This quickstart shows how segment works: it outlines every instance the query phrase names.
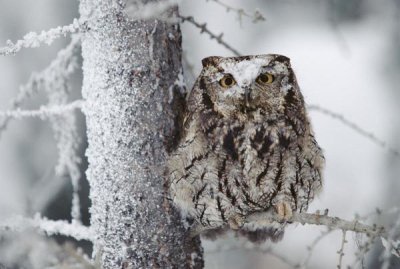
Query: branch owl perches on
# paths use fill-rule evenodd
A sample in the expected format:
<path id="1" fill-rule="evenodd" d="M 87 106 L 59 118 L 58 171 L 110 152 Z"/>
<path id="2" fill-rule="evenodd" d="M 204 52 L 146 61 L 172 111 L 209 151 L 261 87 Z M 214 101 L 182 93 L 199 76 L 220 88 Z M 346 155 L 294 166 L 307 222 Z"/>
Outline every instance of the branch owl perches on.
<path id="1" fill-rule="evenodd" d="M 214 56 L 203 59 L 203 69 L 187 99 L 186 112 L 183 124 L 182 137 L 175 151 L 171 154 L 167 167 L 167 174 L 171 199 L 184 216 L 194 220 L 194 227 L 203 227 L 209 235 L 215 235 L 230 228 L 247 237 L 252 241 L 261 242 L 268 238 L 274 241 L 282 238 L 285 222 L 291 217 L 293 212 L 305 212 L 314 197 L 321 189 L 324 158 L 312 132 L 304 101 L 288 58 L 281 55 L 270 54 L 227 58 Z M 271 223 L 269 227 L 244 224 L 245 217 L 252 213 L 273 210 L 282 218 L 282 222 Z"/>

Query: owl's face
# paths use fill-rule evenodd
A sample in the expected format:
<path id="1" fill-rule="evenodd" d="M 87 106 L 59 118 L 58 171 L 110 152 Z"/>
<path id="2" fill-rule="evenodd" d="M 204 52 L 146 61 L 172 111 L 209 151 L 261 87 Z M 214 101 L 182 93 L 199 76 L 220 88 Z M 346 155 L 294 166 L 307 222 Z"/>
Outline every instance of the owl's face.
<path id="1" fill-rule="evenodd" d="M 289 58 L 279 55 L 259 55 L 255 56 L 232 57 L 226 58 L 213 56 L 203 59 L 203 64 L 202 79 L 199 87 L 209 95 L 215 109 L 222 115 L 227 118 L 241 118 L 245 119 L 256 113 L 276 117 L 283 114 L 288 105 L 292 107 L 302 100 L 301 94 L 299 91 L 294 74 L 290 66 Z"/>

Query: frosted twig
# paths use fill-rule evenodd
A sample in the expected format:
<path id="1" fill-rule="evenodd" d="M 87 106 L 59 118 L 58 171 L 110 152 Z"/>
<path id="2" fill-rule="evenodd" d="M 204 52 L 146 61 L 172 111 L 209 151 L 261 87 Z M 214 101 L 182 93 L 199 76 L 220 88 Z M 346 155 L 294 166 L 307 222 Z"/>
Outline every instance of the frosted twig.
<path id="1" fill-rule="evenodd" d="M 286 257 L 278 253 L 273 251 L 272 248 L 271 248 L 268 253 L 270 255 L 276 258 L 282 262 L 283 263 L 291 267 L 296 267 L 296 265 Z"/>
<path id="2" fill-rule="evenodd" d="M 341 246 L 338 252 L 337 252 L 339 255 L 339 259 L 337 267 L 337 269 L 341 269 L 342 268 L 342 264 L 344 253 L 344 246 L 347 241 L 346 240 L 346 231 L 344 230 L 342 230 L 342 235 Z"/>
<path id="3" fill-rule="evenodd" d="M 81 266 L 85 269 L 97 269 L 100 268 L 96 266 L 90 259 L 82 250 L 82 249 L 74 247 L 71 243 L 67 242 L 62 247 L 66 253 L 67 253 L 76 260 L 79 264 Z"/>
<path id="4" fill-rule="evenodd" d="M 359 216 L 357 213 L 356 218 L 359 220 L 366 220 L 372 217 L 377 216 L 392 214 L 399 214 L 400 212 L 400 208 L 398 207 L 393 207 L 386 210 L 383 210 L 379 208 L 377 208 L 373 211 L 369 213 L 362 216 Z"/>
<path id="5" fill-rule="evenodd" d="M 333 217 L 326 215 L 315 214 L 307 213 L 301 212 L 303 213 L 294 212 L 292 218 L 287 221 L 290 223 L 298 223 L 305 224 L 322 225 L 327 227 L 331 229 L 338 229 L 346 231 L 350 231 L 358 233 L 362 233 L 371 236 L 380 236 L 385 237 L 386 235 L 385 229 L 383 227 L 371 226 L 361 223 L 357 220 L 353 221 L 349 221 L 341 219 L 337 217 Z M 249 223 L 255 222 L 259 225 L 266 224 L 273 222 L 280 222 L 281 220 L 277 214 L 272 212 L 260 212 L 254 213 L 250 215 L 246 218 L 245 225 Z"/>
<path id="6" fill-rule="evenodd" d="M 376 225 L 371 226 L 361 223 L 357 220 L 351 221 L 344 220 L 337 217 L 331 217 L 325 214 L 326 215 L 303 213 L 294 212 L 292 218 L 287 221 L 290 223 L 298 223 L 305 224 L 322 225 L 327 227 L 330 229 L 339 229 L 345 232 L 351 231 L 352 232 L 364 234 L 368 236 L 373 238 L 380 237 L 385 247 L 387 247 L 390 243 L 391 253 L 396 256 L 400 258 L 400 240 L 395 242 L 389 236 L 384 227 L 379 227 Z M 281 220 L 279 216 L 275 213 L 267 211 L 268 212 L 260 212 L 254 213 L 248 216 L 245 221 L 245 225 L 256 222 L 258 227 L 264 224 L 268 225 L 273 222 L 280 222 Z"/>
<path id="7" fill-rule="evenodd" d="M 351 231 L 352 232 L 364 234 L 373 238 L 379 237 L 387 241 L 393 248 L 391 253 L 395 255 L 400 254 L 400 241 L 394 242 L 390 240 L 384 227 L 379 227 L 376 225 L 371 226 L 361 223 L 357 220 L 351 221 L 344 220 L 337 217 L 332 217 L 325 214 L 324 215 L 301 212 L 294 212 L 292 217 L 286 223 L 294 223 L 320 225 L 325 226 L 332 230 L 341 230 L 345 232 Z M 270 211 L 258 212 L 248 215 L 243 222 L 243 227 L 246 227 L 247 225 L 254 226 L 254 223 L 258 227 L 268 226 L 275 222 L 282 222 L 282 220 L 278 214 Z M 192 236 L 195 236 L 208 229 L 206 227 L 193 227 Z"/>
<path id="8" fill-rule="evenodd" d="M 205 23 L 201 24 L 194 20 L 195 19 L 191 16 L 186 16 L 178 15 L 179 18 L 183 20 L 181 21 L 184 22 L 186 21 L 190 23 L 201 30 L 200 33 L 207 33 L 210 37 L 211 39 L 215 39 L 216 41 L 234 54 L 234 55 L 238 56 L 242 55 L 239 52 L 230 45 L 227 43 L 222 39 L 223 35 L 223 33 L 217 35 L 213 33 L 207 28 L 207 24 Z"/>
<path id="9" fill-rule="evenodd" d="M 307 255 L 303 262 L 296 266 L 294 267 L 297 268 L 304 269 L 308 267 L 309 262 L 312 256 L 314 250 L 318 243 L 330 233 L 334 230 L 328 229 L 324 231 L 318 236 L 313 240 L 309 246 L 307 246 Z"/>
<path id="10" fill-rule="evenodd" d="M 227 12 L 233 11 L 237 13 L 240 24 L 242 23 L 242 18 L 245 17 L 252 19 L 252 22 L 255 23 L 262 21 L 265 21 L 265 18 L 261 12 L 257 9 L 256 9 L 252 15 L 250 12 L 246 11 L 242 8 L 236 8 L 229 5 L 219 0 L 206 0 L 207 2 L 210 1 L 214 2 L 221 6 L 225 8 Z"/>
<path id="11" fill-rule="evenodd" d="M 290 267 L 297 268 L 294 262 L 293 262 L 288 258 L 274 251 L 271 247 L 272 246 L 264 245 L 259 245 L 251 244 L 250 245 L 248 241 L 243 241 L 239 244 L 229 245 L 226 247 L 223 245 L 217 245 L 217 247 L 211 250 L 206 250 L 205 253 L 210 254 L 216 254 L 221 252 L 234 251 L 238 250 L 243 251 L 249 251 L 253 252 L 256 251 L 263 254 L 272 256 L 279 260 Z"/>
<path id="12" fill-rule="evenodd" d="M 95 264 L 84 252 L 81 248 L 74 246 L 71 242 L 67 242 L 62 245 L 63 246 L 58 246 L 62 252 L 66 254 L 68 258 L 60 262 L 64 266 L 61 268 L 66 269 L 78 268 L 81 269 L 96 269 L 101 268 Z M 46 269 L 60 269 L 60 268 L 59 264 L 51 267 L 46 267 Z"/>
<path id="13" fill-rule="evenodd" d="M 356 258 L 351 266 L 351 268 L 357 268 L 358 263 L 360 263 L 362 269 L 363 268 L 364 269 L 364 259 L 365 255 L 369 250 L 370 252 L 370 248 L 373 244 L 376 238 L 374 237 L 368 237 L 365 243 L 360 244 L 359 240 L 356 239 L 357 247 L 358 245 L 358 250 L 355 254 L 355 256 Z M 357 234 L 357 237 L 361 237 L 363 235 L 361 234 Z"/>
<path id="14" fill-rule="evenodd" d="M 74 221 L 80 222 L 81 218 L 79 192 L 79 188 L 80 170 L 79 165 L 81 159 L 77 152 L 79 148 L 80 138 L 77 130 L 75 113 L 70 112 L 69 112 L 58 115 L 54 115 L 49 118 L 53 131 L 59 153 L 58 158 L 58 162 L 55 168 L 56 174 L 60 175 L 67 174 L 71 180 L 72 188 L 72 201 L 71 216 Z M 76 61 L 72 61 L 68 67 L 53 70 L 48 74 L 48 78 L 41 85 L 47 94 L 48 100 L 48 104 L 51 106 L 62 106 L 67 104 L 69 98 L 70 86 L 69 78 L 70 74 L 69 69 L 73 69 L 74 65 L 76 65 Z"/>
<path id="15" fill-rule="evenodd" d="M 388 145 L 388 143 L 377 137 L 371 132 L 365 130 L 359 126 L 355 123 L 349 120 L 342 115 L 322 107 L 318 105 L 308 105 L 308 109 L 312 111 L 316 111 L 326 115 L 341 122 L 345 125 L 349 127 L 361 135 L 365 137 L 375 144 L 387 150 L 391 153 L 397 157 L 400 157 L 400 152 L 396 149 L 393 148 Z"/>
<path id="16" fill-rule="evenodd" d="M 351 221 L 344 220 L 337 217 L 331 217 L 325 214 L 325 215 L 305 213 L 299 213 L 295 212 L 290 220 L 288 220 L 288 223 L 295 223 L 319 225 L 323 225 L 330 229 L 340 229 L 345 233 L 349 231 L 366 235 L 372 239 L 377 238 L 381 238 L 382 242 L 385 247 L 390 249 L 390 253 L 400 258 L 400 240 L 394 241 L 386 231 L 384 227 L 379 227 L 375 225 L 371 226 L 361 223 L 357 220 Z M 245 225 L 257 223 L 257 226 L 268 225 L 274 222 L 280 222 L 281 220 L 279 216 L 275 213 L 267 211 L 268 212 L 260 212 L 254 213 L 246 217 L 244 224 Z"/>
<path id="17" fill-rule="evenodd" d="M 28 218 L 21 216 L 15 216 L 5 220 L 0 221 L 0 231 L 8 231 L 21 232 L 30 229 L 34 229 L 49 236 L 56 235 L 61 235 L 71 237 L 77 240 L 83 240 L 94 241 L 94 235 L 89 227 L 82 225 L 73 221 L 72 223 L 62 220 L 53 221 L 39 215 L 41 214 L 37 214 L 32 218 Z"/>
<path id="18" fill-rule="evenodd" d="M 328 20 L 332 29 L 333 32 L 336 37 L 336 39 L 338 46 L 341 50 L 346 56 L 349 56 L 350 52 L 350 48 L 347 43 L 346 39 L 341 30 L 339 25 L 340 21 L 337 15 L 337 8 L 332 8 L 332 6 L 329 10 L 328 16 Z M 335 4 L 335 1 L 331 1 L 330 4 Z"/>
<path id="19" fill-rule="evenodd" d="M 29 117 L 37 117 L 41 119 L 43 119 L 47 118 L 51 116 L 64 114 L 64 113 L 72 111 L 76 109 L 81 109 L 83 104 L 83 100 L 77 100 L 68 104 L 58 105 L 45 106 L 41 106 L 38 110 L 22 110 L 20 109 L 4 111 L 0 111 L 0 117 L 4 117 L 18 119 Z"/>
<path id="20" fill-rule="evenodd" d="M 53 70 L 64 68 L 68 72 L 68 76 L 72 74 L 75 70 L 77 66 L 75 63 L 77 58 L 73 56 L 78 48 L 80 43 L 80 39 L 78 35 L 73 35 L 70 44 L 65 48 L 59 51 L 56 58 L 52 61 L 48 67 L 38 73 L 33 73 L 29 78 L 27 83 L 20 87 L 18 95 L 13 99 L 12 98 L 11 103 L 10 110 L 15 110 L 20 107 L 25 100 L 39 91 L 44 81 L 48 80 Z M 5 117 L 0 123 L 0 136 L 4 130 L 5 131 L 11 118 L 12 117 Z"/>
<path id="21" fill-rule="evenodd" d="M 388 239 L 385 243 L 385 241 L 382 242 L 384 246 L 384 250 L 381 256 L 383 262 L 381 268 L 384 269 L 389 269 L 390 265 L 390 259 L 392 254 L 394 254 L 398 256 L 400 255 L 400 242 L 394 242 L 397 233 L 400 227 L 400 216 L 399 214 L 395 223 L 388 233 Z"/>
<path id="22" fill-rule="evenodd" d="M 79 221 L 80 217 L 79 194 L 78 196 L 80 172 L 79 168 L 80 158 L 76 153 L 79 147 L 79 137 L 77 133 L 74 113 L 66 112 L 79 104 L 77 103 L 73 104 L 72 107 L 68 106 L 69 81 L 70 77 L 76 69 L 78 65 L 78 59 L 75 53 L 79 46 L 80 39 L 79 35 L 73 35 L 69 45 L 58 53 L 56 59 L 52 61 L 50 65 L 40 73 L 31 75 L 28 83 L 21 88 L 19 94 L 12 102 L 10 112 L 4 118 L 0 126 L 0 134 L 4 131 L 10 119 L 14 116 L 48 116 L 52 125 L 59 152 L 59 159 L 56 168 L 56 173 L 59 175 L 67 173 L 71 180 L 73 188 L 73 195 L 71 215 L 75 221 Z M 48 109 L 43 107 L 37 111 L 16 111 L 21 105 L 24 100 L 40 90 L 44 90 L 47 94 L 49 100 L 48 105 Z M 58 30 L 63 32 L 63 27 Z M 75 19 L 74 23 L 78 24 Z"/>
<path id="23" fill-rule="evenodd" d="M 53 41 L 62 36 L 66 36 L 69 33 L 74 33 L 78 31 L 80 27 L 80 23 L 79 23 L 78 19 L 74 19 L 72 23 L 65 26 L 61 26 L 51 29 L 47 31 L 43 31 L 39 34 L 34 32 L 31 32 L 27 34 L 20 40 L 14 43 L 7 39 L 7 46 L 0 48 L 0 55 L 8 55 L 12 54 L 13 55 L 19 51 L 23 48 L 34 48 L 38 47 L 43 43 L 49 45 L 53 43 Z"/>

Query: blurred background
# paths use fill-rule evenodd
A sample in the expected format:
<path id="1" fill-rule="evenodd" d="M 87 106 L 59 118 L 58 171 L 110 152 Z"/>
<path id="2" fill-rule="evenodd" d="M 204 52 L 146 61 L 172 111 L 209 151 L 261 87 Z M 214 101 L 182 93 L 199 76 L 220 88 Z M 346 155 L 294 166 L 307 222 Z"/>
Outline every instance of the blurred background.
<path id="1" fill-rule="evenodd" d="M 397 103 L 400 99 L 400 0 L 309 0 L 305 1 L 285 0 L 223 0 L 231 9 L 214 0 L 183 0 L 180 5 L 182 16 L 192 16 L 200 23 L 206 23 L 209 30 L 218 35 L 223 32 L 223 39 L 243 55 L 274 53 L 283 54 L 290 58 L 307 104 L 314 105 L 336 112 L 387 143 L 390 147 L 400 150 L 400 107 Z M 330 215 L 351 219 L 374 212 L 378 208 L 385 212 L 400 205 L 400 170 L 400 157 L 383 148 L 332 117 L 314 110 L 309 110 L 316 136 L 326 155 L 325 185 L 322 193 L 312 204 L 310 211 L 328 208 Z M 50 123 L 36 118 L 12 120 L 5 129 L 0 129 L 0 220 L 15 214 L 31 216 L 38 212 L 51 219 L 70 219 L 72 186 L 67 176 L 56 175 L 54 171 L 58 153 Z M 214 241 L 204 241 L 206 268 L 290 268 L 306 260 L 310 252 L 307 247 L 325 230 L 319 227 L 296 225 L 288 228 L 281 242 L 255 248 L 236 238 L 230 236 Z M 78 16 L 78 1 L 54 0 L 0 0 L 0 47 L 5 46 L 8 39 L 15 41 L 32 31 L 38 32 L 70 23 Z M 16 96 L 20 86 L 27 82 L 31 74 L 47 67 L 58 51 L 69 43 L 70 37 L 57 39 L 51 46 L 43 45 L 39 48 L 22 50 L 14 56 L 0 56 L 0 110 L 10 109 L 10 100 Z M 40 259 L 46 249 L 38 247 L 44 239 L 38 235 L 0 233 L 0 262 L 15 268 L 41 268 Z M 186 21 L 182 26 L 186 81 L 190 88 L 201 67 L 201 59 L 210 55 L 233 56 L 231 52 Z M 325 236 L 313 250 L 307 268 L 337 268 L 342 236 L 341 231 L 334 231 Z M 382 248 L 379 241 L 360 263 L 357 253 L 365 240 L 348 233 L 344 249 L 343 268 L 380 268 Z M 86 144 L 84 119 L 81 113 L 76 112 L 81 140 L 79 152 L 82 158 L 81 168 L 80 195 L 84 225 L 89 223 L 88 187 L 84 174 L 87 165 L 84 155 Z M 24 109 L 34 109 L 47 102 L 46 95 L 40 92 L 22 104 Z M 70 100 L 80 99 L 81 69 L 73 75 Z M 391 224 L 396 215 L 382 214 L 370 217 L 370 222 Z M 257 9 L 266 20 L 254 23 L 252 16 Z M 90 254 L 90 243 L 74 242 Z M 392 259 L 390 268 L 400 268 L 399 261 Z M 240 15 L 234 8 L 243 9 L 250 16 Z M 57 242 L 71 241 L 67 238 L 56 237 Z"/>

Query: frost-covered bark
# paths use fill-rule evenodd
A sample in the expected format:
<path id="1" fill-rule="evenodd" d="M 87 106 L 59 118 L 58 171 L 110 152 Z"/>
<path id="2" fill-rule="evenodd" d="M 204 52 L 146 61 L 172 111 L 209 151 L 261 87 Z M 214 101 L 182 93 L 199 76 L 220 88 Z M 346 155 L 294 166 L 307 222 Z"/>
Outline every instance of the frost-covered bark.
<path id="1" fill-rule="evenodd" d="M 87 117 L 88 139 L 89 146 L 87 152 L 89 163 L 87 174 L 91 190 L 91 224 L 95 234 L 94 251 L 104 268 L 203 268 L 202 254 L 199 239 L 192 240 L 181 223 L 178 215 L 166 198 L 163 174 L 164 164 L 168 151 L 176 137 L 175 120 L 179 114 L 178 98 L 181 90 L 177 82 L 181 74 L 181 35 L 179 26 L 158 20 L 134 21 L 126 15 L 124 1 L 110 0 L 81 0 L 80 11 L 83 20 L 87 21 L 82 47 L 84 79 L 83 84 L 83 96 L 86 100 L 85 113 Z M 178 10 L 169 10 L 169 18 Z"/>

